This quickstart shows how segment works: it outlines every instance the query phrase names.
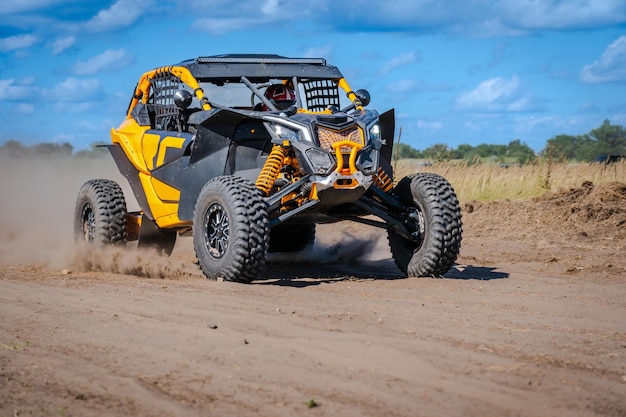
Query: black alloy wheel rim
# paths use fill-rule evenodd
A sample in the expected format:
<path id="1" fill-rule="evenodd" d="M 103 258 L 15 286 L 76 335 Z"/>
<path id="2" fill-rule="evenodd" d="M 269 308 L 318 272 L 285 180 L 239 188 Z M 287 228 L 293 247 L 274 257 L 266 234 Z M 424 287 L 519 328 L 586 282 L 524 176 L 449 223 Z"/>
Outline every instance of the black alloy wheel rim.
<path id="1" fill-rule="evenodd" d="M 92 243 L 95 239 L 96 230 L 95 221 L 95 215 L 92 207 L 90 204 L 86 204 L 83 208 L 81 217 L 82 221 L 82 225 L 83 237 L 86 242 Z"/>
<path id="2" fill-rule="evenodd" d="M 204 226 L 206 247 L 210 255 L 214 258 L 218 259 L 224 256 L 228 248 L 230 235 L 229 220 L 226 211 L 222 205 L 218 203 L 213 203 L 206 211 L 204 219 Z"/>

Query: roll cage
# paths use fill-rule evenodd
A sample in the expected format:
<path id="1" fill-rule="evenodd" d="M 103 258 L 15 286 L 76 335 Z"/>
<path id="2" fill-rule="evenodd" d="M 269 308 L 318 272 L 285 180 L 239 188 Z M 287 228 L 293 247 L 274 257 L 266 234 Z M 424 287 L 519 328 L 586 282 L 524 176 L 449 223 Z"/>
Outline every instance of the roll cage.
<path id="1" fill-rule="evenodd" d="M 174 102 L 174 95 L 180 89 L 191 91 L 200 107 L 195 110 L 207 111 L 216 108 L 231 108 L 232 106 L 221 104 L 219 97 L 208 97 L 203 86 L 209 84 L 220 86 L 237 83 L 245 85 L 254 96 L 271 111 L 280 111 L 264 95 L 261 87 L 276 81 L 291 85 L 296 95 L 295 113 L 328 114 L 340 109 L 340 88 L 349 100 L 348 106 L 340 110 L 347 111 L 354 109 L 361 110 L 363 105 L 359 97 L 350 87 L 348 83 L 337 68 L 326 64 L 323 58 L 287 58 L 275 55 L 222 55 L 216 56 L 200 57 L 171 66 L 160 67 L 144 73 L 137 84 L 126 113 L 126 118 L 131 119 L 136 108 L 141 104 L 148 106 L 151 115 L 149 123 L 152 127 L 166 129 L 173 126 L 172 122 L 181 112 Z M 254 110 L 253 106 L 241 109 Z"/>

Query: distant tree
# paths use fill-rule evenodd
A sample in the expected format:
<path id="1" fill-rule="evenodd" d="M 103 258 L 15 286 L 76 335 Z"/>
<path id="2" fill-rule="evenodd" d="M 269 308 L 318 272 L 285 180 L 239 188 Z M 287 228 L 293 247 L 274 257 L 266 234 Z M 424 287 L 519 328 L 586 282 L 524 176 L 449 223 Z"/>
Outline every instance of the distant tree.
<path id="1" fill-rule="evenodd" d="M 0 147 L 0 155 L 13 158 L 26 156 L 28 150 L 22 146 L 22 144 L 14 140 L 9 140 Z"/>
<path id="2" fill-rule="evenodd" d="M 509 158 L 513 158 L 518 163 L 523 165 L 532 162 L 536 157 L 535 153 L 529 146 L 522 142 L 518 139 L 512 141 L 507 145 L 507 149 L 506 153 Z"/>
<path id="3" fill-rule="evenodd" d="M 579 149 L 581 141 L 581 137 L 561 134 L 549 139 L 546 146 L 542 152 L 542 154 L 548 157 L 559 160 L 565 160 L 576 159 L 576 154 Z"/>
<path id="4" fill-rule="evenodd" d="M 41 156 L 71 156 L 73 151 L 72 145 L 66 142 L 62 144 L 50 143 L 43 143 L 35 145 L 31 147 L 30 152 L 32 155 Z"/>
<path id="5" fill-rule="evenodd" d="M 609 120 L 605 120 L 601 126 L 590 131 L 588 135 L 591 139 L 596 141 L 597 145 L 596 150 L 599 154 L 626 155 L 626 129 L 622 126 L 616 125 L 612 125 Z"/>
<path id="6" fill-rule="evenodd" d="M 506 156 L 507 152 L 507 145 L 485 144 L 481 144 L 476 146 L 474 150 L 480 157 L 485 158 L 489 158 L 493 159 L 498 160 Z"/>
<path id="7" fill-rule="evenodd" d="M 104 145 L 109 144 L 101 141 L 91 143 L 91 144 L 89 149 L 79 151 L 74 154 L 75 157 L 80 158 L 96 158 L 104 156 L 109 155 L 108 149 Z"/>
<path id="8" fill-rule="evenodd" d="M 468 154 L 469 155 L 474 154 L 474 147 L 468 144 L 460 144 L 462 145 L 458 145 L 456 149 L 453 149 L 450 153 L 451 159 L 467 159 Z"/>
<path id="9" fill-rule="evenodd" d="M 558 135 L 548 140 L 542 154 L 558 160 L 568 160 L 589 161 L 600 155 L 626 155 L 626 129 L 618 125 L 613 125 L 606 119 L 601 126 L 592 130 L 587 134 L 575 136 L 567 135 Z"/>
<path id="10" fill-rule="evenodd" d="M 42 143 L 30 146 L 25 146 L 18 142 L 13 140 L 10 140 L 0 147 L 0 154 L 12 157 L 46 156 L 51 156 L 60 157 L 71 156 L 73 149 L 72 145 L 66 142 L 61 144 L 53 143 Z"/>
<path id="11" fill-rule="evenodd" d="M 424 157 L 422 153 L 409 145 L 404 143 L 399 143 L 394 146 L 393 158 L 403 159 L 406 158 L 415 159 Z"/>
<path id="12" fill-rule="evenodd" d="M 593 160 L 597 156 L 603 154 L 602 150 L 599 149 L 598 142 L 591 137 L 587 134 L 585 135 L 579 135 L 578 145 L 575 154 L 574 159 L 578 161 L 589 161 Z"/>
<path id="13" fill-rule="evenodd" d="M 451 155 L 452 149 L 447 146 L 448 145 L 442 144 L 436 144 L 428 148 L 423 151 L 424 156 L 436 162 L 441 162 L 446 161 L 451 159 Z"/>

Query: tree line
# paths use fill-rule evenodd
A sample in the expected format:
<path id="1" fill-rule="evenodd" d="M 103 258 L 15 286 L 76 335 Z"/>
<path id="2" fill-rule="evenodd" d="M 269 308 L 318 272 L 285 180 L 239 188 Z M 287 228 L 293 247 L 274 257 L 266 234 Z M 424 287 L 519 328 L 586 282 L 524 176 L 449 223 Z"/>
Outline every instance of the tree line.
<path id="1" fill-rule="evenodd" d="M 74 148 L 69 142 L 59 143 L 41 143 L 30 146 L 26 146 L 19 142 L 14 140 L 9 140 L 0 147 L 0 156 L 12 158 L 17 158 L 43 156 L 50 157 L 65 157 L 92 158 L 110 154 L 105 147 L 98 147 L 104 143 L 92 143 L 89 149 L 74 153 Z"/>
<path id="2" fill-rule="evenodd" d="M 518 139 L 512 141 L 505 145 L 481 144 L 476 146 L 462 144 L 454 148 L 442 143 L 433 145 L 423 150 L 417 150 L 403 143 L 395 144 L 394 157 L 399 159 L 406 158 L 425 159 L 435 162 L 441 162 L 451 160 L 464 160 L 471 164 L 486 162 L 525 164 L 531 163 L 539 157 L 560 161 L 590 162 L 601 156 L 626 156 L 626 128 L 619 125 L 611 124 L 609 120 L 605 120 L 601 126 L 592 130 L 588 133 L 575 136 L 562 134 L 549 139 L 546 145 L 538 154 L 526 144 Z"/>
<path id="3" fill-rule="evenodd" d="M 566 161 L 589 162 L 602 155 L 617 155 L 626 156 L 626 128 L 619 125 L 611 124 L 609 120 L 605 120 L 602 125 L 585 134 L 575 136 L 562 134 L 549 139 L 543 150 L 538 154 L 526 144 L 518 139 L 511 141 L 506 145 L 482 144 L 475 146 L 467 144 L 462 144 L 454 148 L 442 143 L 436 144 L 423 150 L 418 150 L 405 143 L 397 143 L 394 147 L 394 159 L 412 158 L 417 159 L 425 159 L 435 162 L 440 162 L 452 160 L 463 160 L 470 164 L 489 162 L 504 164 L 526 164 L 534 162 L 538 157 L 547 158 L 558 161 Z M 108 154 L 106 148 L 98 146 L 104 143 L 93 143 L 89 149 L 74 153 L 72 144 L 66 143 L 44 143 L 31 146 L 25 146 L 19 142 L 11 140 L 0 146 L 0 156 L 17 157 L 39 156 L 66 157 L 73 156 L 81 158 L 97 157 Z"/>

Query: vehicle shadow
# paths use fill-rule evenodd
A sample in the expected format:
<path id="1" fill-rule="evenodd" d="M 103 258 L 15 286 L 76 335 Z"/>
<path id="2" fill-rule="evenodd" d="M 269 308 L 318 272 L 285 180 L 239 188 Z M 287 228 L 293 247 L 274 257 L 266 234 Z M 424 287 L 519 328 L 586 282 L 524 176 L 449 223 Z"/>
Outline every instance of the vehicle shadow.
<path id="1" fill-rule="evenodd" d="M 261 285 L 273 285 L 300 288 L 328 283 L 348 281 L 387 280 L 408 279 L 405 275 L 399 270 L 392 259 L 372 261 L 361 261 L 357 263 L 321 263 L 299 262 L 288 263 L 282 262 L 272 262 L 267 264 L 263 270 L 252 284 Z M 508 273 L 500 271 L 496 268 L 470 265 L 456 265 L 440 279 L 478 280 L 487 281 L 497 279 L 504 279 L 509 277 Z"/>
<path id="2" fill-rule="evenodd" d="M 351 263 L 328 262 L 324 263 L 300 262 L 269 262 L 252 284 L 298 287 L 304 287 L 326 283 L 340 282 L 345 281 L 405 279 L 406 278 L 396 266 L 392 259 L 374 261 L 362 261 Z"/>
<path id="3" fill-rule="evenodd" d="M 468 280 L 485 280 L 485 281 L 497 279 L 505 279 L 509 277 L 509 273 L 497 270 L 497 268 L 491 267 L 468 265 L 455 265 L 452 269 L 445 274 L 442 278 Z"/>

